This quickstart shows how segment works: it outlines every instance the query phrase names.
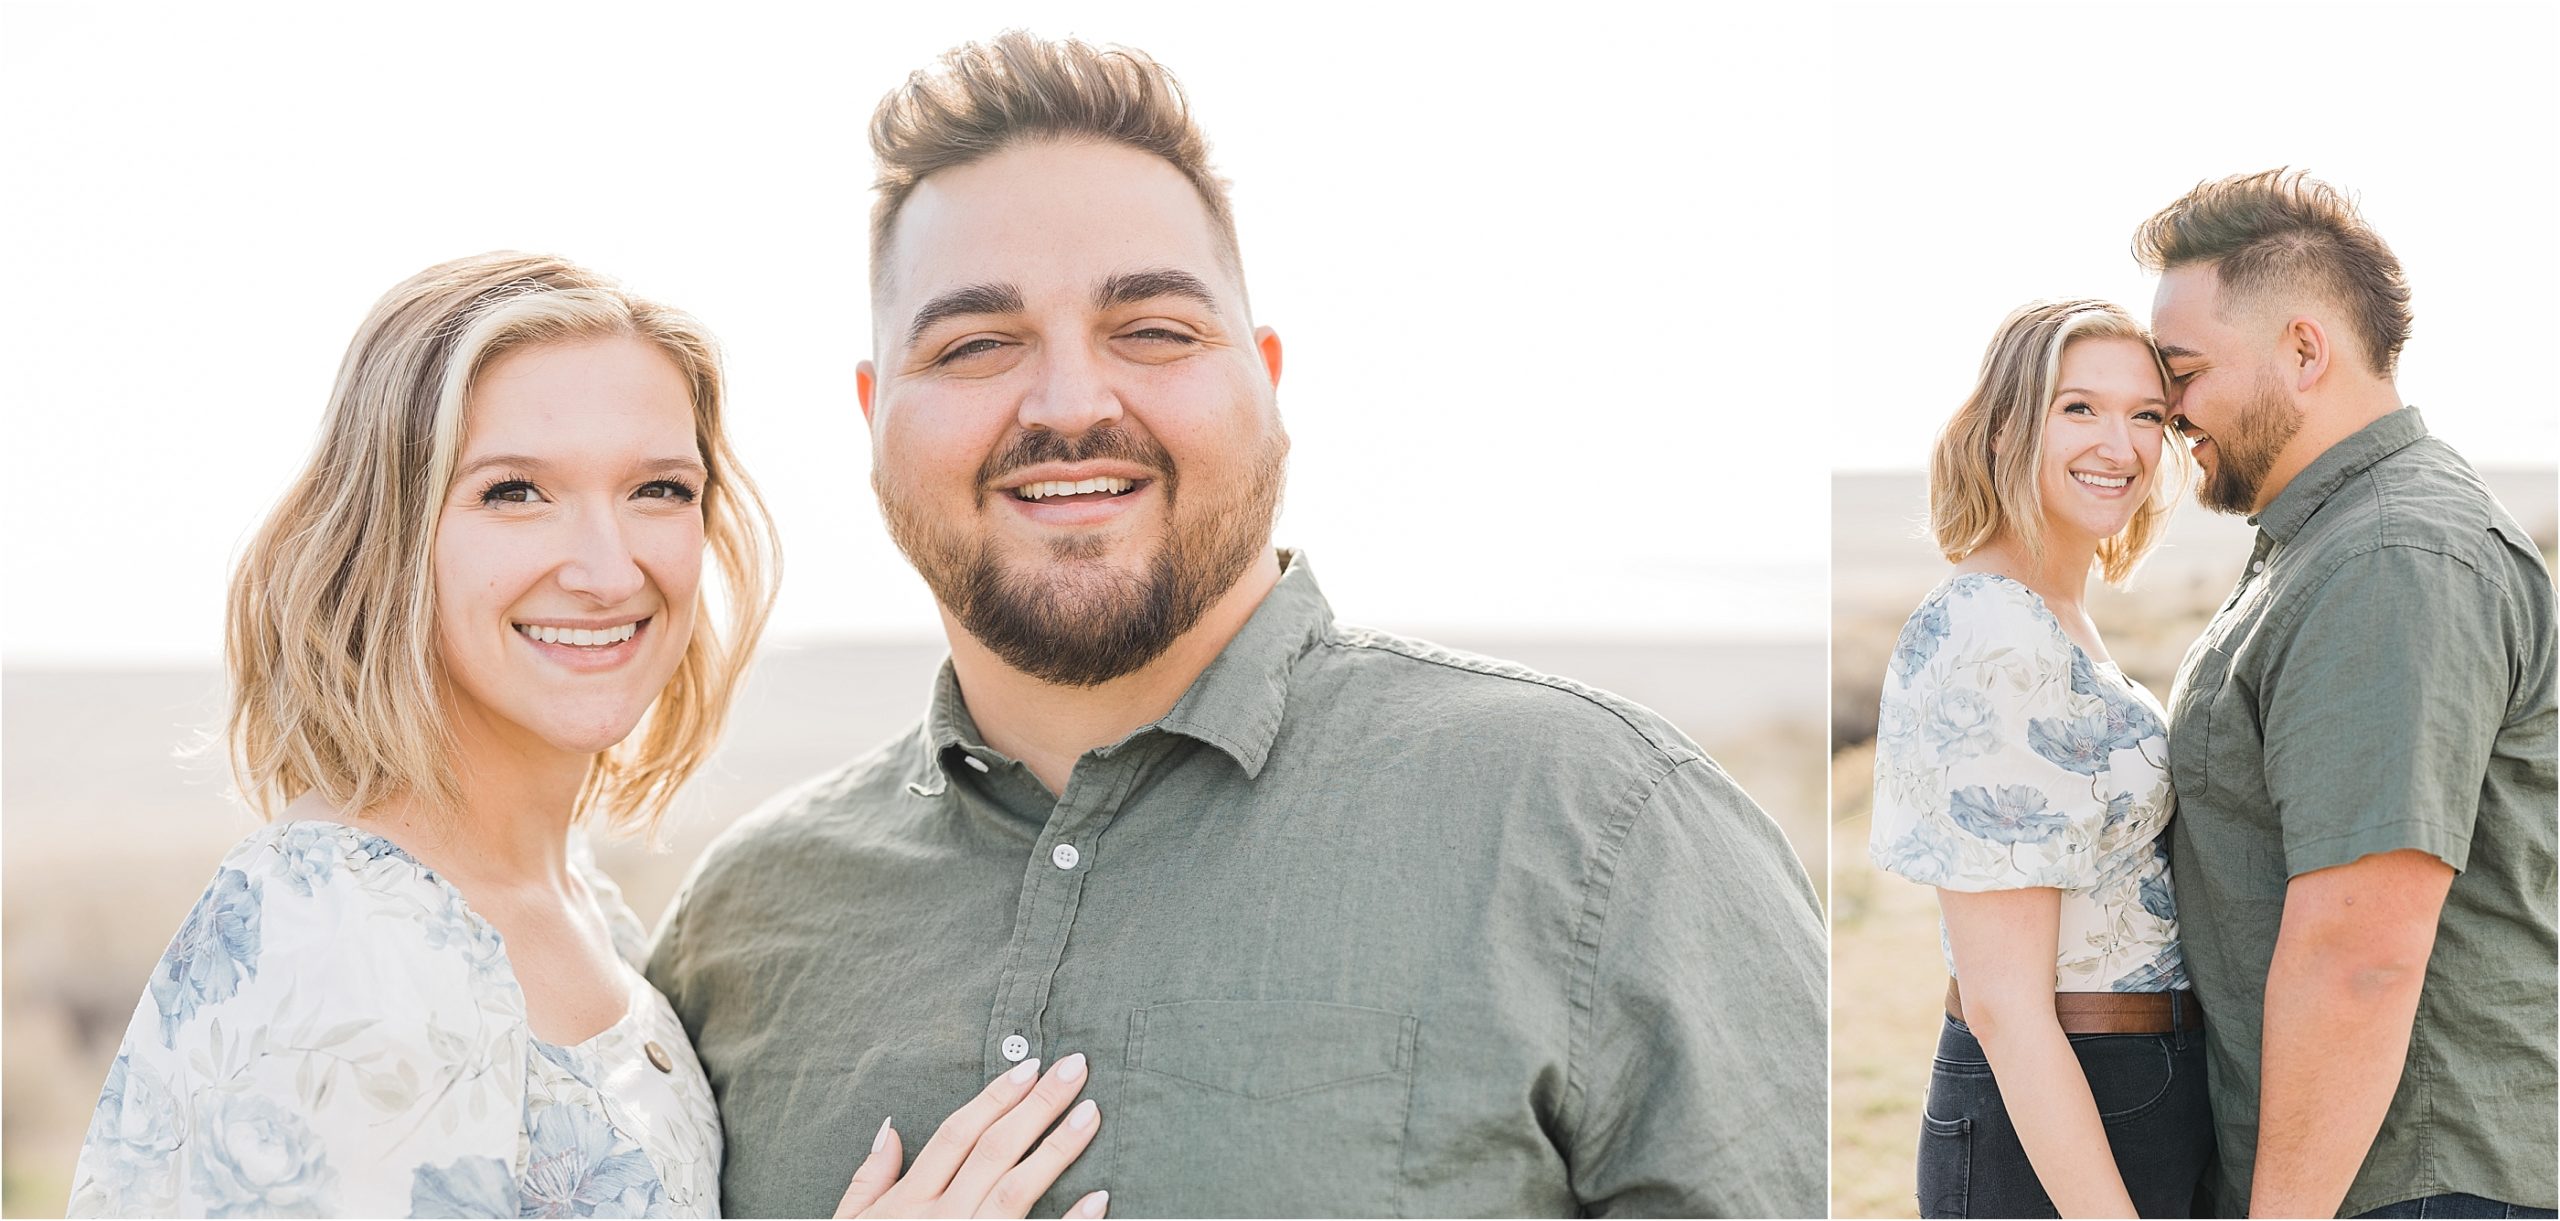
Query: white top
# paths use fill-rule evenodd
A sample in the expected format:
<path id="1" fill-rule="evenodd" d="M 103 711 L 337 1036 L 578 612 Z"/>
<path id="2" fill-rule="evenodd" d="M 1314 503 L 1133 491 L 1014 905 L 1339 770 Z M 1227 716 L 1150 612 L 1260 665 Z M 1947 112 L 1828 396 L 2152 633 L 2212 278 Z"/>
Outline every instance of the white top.
<path id="1" fill-rule="evenodd" d="M 671 1008 L 639 975 L 644 935 L 617 890 L 574 839 L 572 860 L 593 889 L 623 958 L 631 1008 L 617 1024 L 576 1046 L 551 1046 L 531 1036 L 521 990 L 499 933 L 469 909 L 458 891 L 382 836 L 334 822 L 298 821 L 263 826 L 232 849 L 158 965 L 111 1068 L 79 1158 L 70 1204 L 71 1216 L 717 1216 L 721 1139 L 711 1091 Z"/>
<path id="2" fill-rule="evenodd" d="M 2067 635 L 2040 597 L 2014 579 L 1968 572 L 1941 583 L 1908 619 L 1891 660 L 1880 707 L 1870 858 L 1878 867 L 1927 885 L 1965 893 L 2050 886 L 2062 890 L 2056 985 L 2059 991 L 2159 991 L 2186 987 L 2163 834 L 2173 813 L 2164 718 L 2157 702 L 2110 663 L 2095 663 Z"/>

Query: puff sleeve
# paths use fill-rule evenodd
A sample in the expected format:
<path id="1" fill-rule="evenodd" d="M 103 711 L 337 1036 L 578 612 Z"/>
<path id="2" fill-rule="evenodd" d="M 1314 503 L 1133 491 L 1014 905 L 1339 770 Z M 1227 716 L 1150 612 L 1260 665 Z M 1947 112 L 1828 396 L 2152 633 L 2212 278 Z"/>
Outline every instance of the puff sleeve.
<path id="1" fill-rule="evenodd" d="M 2111 693 L 2035 593 L 2007 579 L 1968 573 L 1939 588 L 1907 622 L 1892 656 L 1880 707 L 1870 859 L 1880 868 L 1924 884 L 1965 892 L 2042 887 L 2076 890 L 2097 886 L 2102 870 L 2101 841 L 2135 814 L 2135 796 L 2105 782 L 2117 751 L 2150 751 L 2166 736 L 2156 714 L 2140 703 Z"/>
<path id="2" fill-rule="evenodd" d="M 521 1000 L 494 931 L 464 910 L 458 897 L 376 839 L 369 844 L 331 824 L 293 823 L 262 829 L 231 851 L 158 964 L 110 1070 L 75 1170 L 70 1215 L 514 1216 L 523 1119 L 527 1035 Z"/>

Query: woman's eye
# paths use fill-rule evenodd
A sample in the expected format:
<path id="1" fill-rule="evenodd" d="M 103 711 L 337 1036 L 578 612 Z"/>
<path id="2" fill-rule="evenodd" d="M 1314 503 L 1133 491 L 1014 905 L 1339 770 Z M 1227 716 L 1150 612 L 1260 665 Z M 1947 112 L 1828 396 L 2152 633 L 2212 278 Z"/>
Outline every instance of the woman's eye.
<path id="1" fill-rule="evenodd" d="M 2072 402 L 2064 405 L 2062 409 L 2065 413 L 2079 412 L 2085 414 L 2094 414 L 2093 409 L 2085 402 Z"/>
<path id="2" fill-rule="evenodd" d="M 682 481 L 669 479 L 653 481 L 643 485 L 635 491 L 635 496 L 642 499 L 664 500 L 680 503 L 693 503 L 698 497 L 697 489 Z"/>
<path id="3" fill-rule="evenodd" d="M 2166 420 L 2162 412 L 2146 410 L 2136 414 L 2136 419 L 2153 424 L 2161 424 Z"/>
<path id="4" fill-rule="evenodd" d="M 485 487 L 478 498 L 483 505 L 502 503 L 532 503 L 541 500 L 540 492 L 528 481 L 508 479 L 494 482 Z"/>

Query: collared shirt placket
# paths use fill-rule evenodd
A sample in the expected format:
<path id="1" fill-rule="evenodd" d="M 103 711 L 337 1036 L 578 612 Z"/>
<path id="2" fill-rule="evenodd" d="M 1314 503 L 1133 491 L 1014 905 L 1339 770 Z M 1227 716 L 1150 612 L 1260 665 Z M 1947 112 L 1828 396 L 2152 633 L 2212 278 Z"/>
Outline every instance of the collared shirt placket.
<path id="1" fill-rule="evenodd" d="M 1082 900 L 1085 879 L 1099 861 L 1099 839 L 1115 819 L 1155 744 L 1146 738 L 1088 754 L 1079 760 L 1035 840 L 1026 864 L 1014 930 L 987 1030 L 985 1070 L 990 1076 L 1035 1054 L 1048 1059 L 1044 1022 L 1051 993 Z"/>

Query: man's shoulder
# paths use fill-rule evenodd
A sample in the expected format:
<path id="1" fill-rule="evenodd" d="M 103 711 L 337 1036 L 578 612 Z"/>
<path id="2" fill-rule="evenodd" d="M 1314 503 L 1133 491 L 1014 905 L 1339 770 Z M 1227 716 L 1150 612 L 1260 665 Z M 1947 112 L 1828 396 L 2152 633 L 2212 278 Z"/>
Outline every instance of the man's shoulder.
<path id="1" fill-rule="evenodd" d="M 2366 556 L 2429 552 L 2457 562 L 2493 585 L 2504 586 L 2516 576 L 2514 558 L 2520 544 L 2537 568 L 2540 560 L 2525 530 L 2463 457 L 2440 439 L 2428 435 L 2381 459 L 2346 485 L 2315 514 L 2295 543 L 2321 575 Z"/>
<path id="2" fill-rule="evenodd" d="M 1315 643 L 1341 693 L 1391 710 L 1406 733 L 1445 735 L 1472 753 L 1514 748 L 1531 757 L 1644 761 L 1663 771 L 1705 757 L 1699 747 L 1669 721 L 1644 706 L 1610 692 L 1510 661 L 1369 628 L 1336 624 Z"/>

